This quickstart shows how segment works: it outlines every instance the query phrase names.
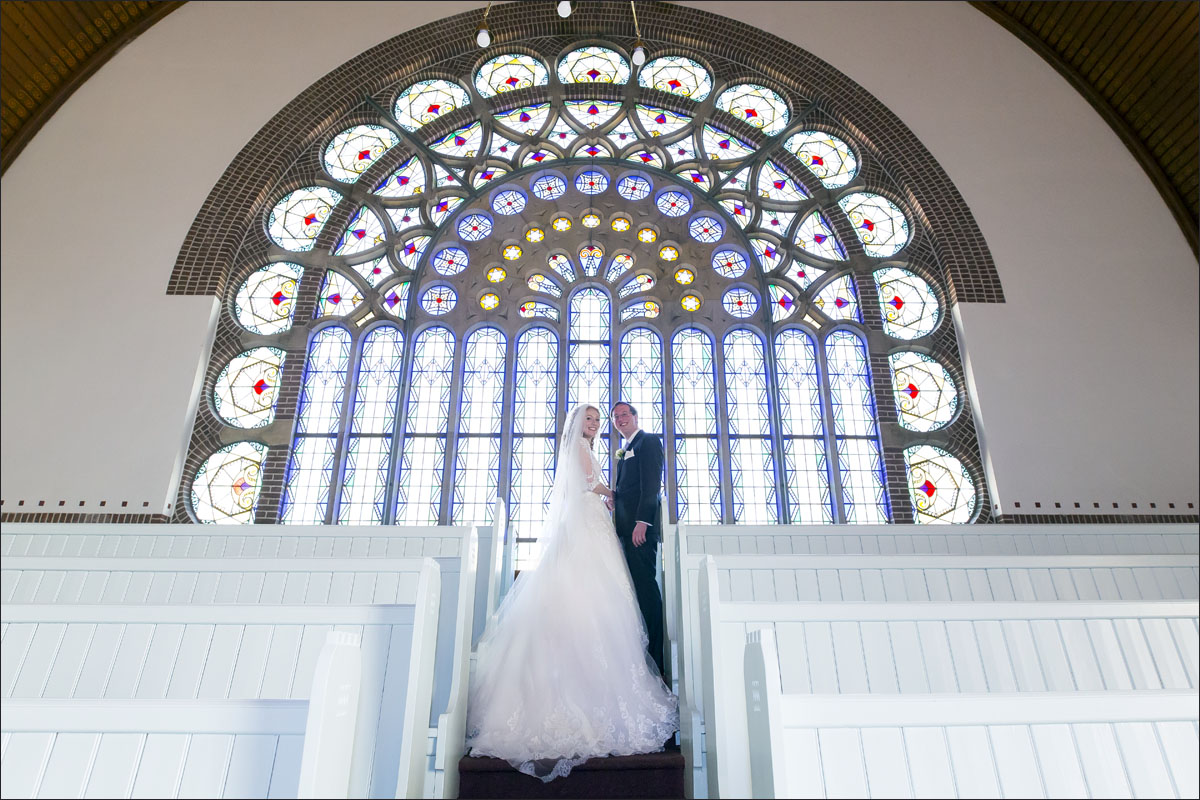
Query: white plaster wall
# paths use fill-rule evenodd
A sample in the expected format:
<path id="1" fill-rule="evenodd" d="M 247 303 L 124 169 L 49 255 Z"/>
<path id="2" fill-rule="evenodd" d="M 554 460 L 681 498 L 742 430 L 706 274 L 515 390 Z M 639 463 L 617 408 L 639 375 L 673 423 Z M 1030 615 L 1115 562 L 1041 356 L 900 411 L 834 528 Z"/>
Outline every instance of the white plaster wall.
<path id="1" fill-rule="evenodd" d="M 1174 502 L 1183 511 L 1197 495 L 1197 266 L 1168 211 L 1124 147 L 1084 100 L 1029 49 L 974 9 L 959 3 L 774 3 L 690 4 L 735 16 L 804 47 L 861 83 L 909 125 L 947 171 L 974 212 L 994 256 L 1009 300 L 1005 305 L 961 305 L 957 314 L 972 370 L 996 492 L 1005 511 L 1055 502 L 1130 506 Z M 483 3 L 191 3 L 179 9 L 120 52 L 66 102 L 19 156 L 0 182 L 3 401 L 0 488 L 4 511 L 44 510 L 109 510 L 166 509 L 171 502 L 214 321 L 215 299 L 165 297 L 165 286 L 181 242 L 204 199 L 237 152 L 279 108 L 327 72 L 387 37 Z M 553 13 L 551 3 L 538 4 L 529 13 Z"/>

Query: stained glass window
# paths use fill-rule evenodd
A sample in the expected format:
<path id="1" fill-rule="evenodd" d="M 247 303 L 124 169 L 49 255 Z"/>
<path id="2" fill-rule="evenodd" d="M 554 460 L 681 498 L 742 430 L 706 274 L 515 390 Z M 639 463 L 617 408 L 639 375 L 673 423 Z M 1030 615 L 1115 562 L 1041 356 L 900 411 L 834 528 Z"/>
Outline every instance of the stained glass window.
<path id="1" fill-rule="evenodd" d="M 351 219 L 345 231 L 334 246 L 332 251 L 334 255 L 351 255 L 369 250 L 383 243 L 385 239 L 385 235 L 382 224 L 377 216 L 371 210 L 364 206 L 359 209 Z"/>
<path id="2" fill-rule="evenodd" d="M 495 121 L 523 137 L 536 135 L 545 127 L 549 119 L 550 107 L 548 103 L 541 103 L 512 110 L 494 115 Z M 510 158 L 515 152 L 515 142 L 511 152 L 500 151 L 499 155 Z M 504 140 L 493 145 L 492 155 L 497 155 L 495 147 L 505 147 Z"/>
<path id="3" fill-rule="evenodd" d="M 828 188 L 838 188 L 846 185 L 856 176 L 858 168 L 857 160 L 853 152 L 841 139 L 820 131 L 803 131 L 788 137 L 784 143 L 785 149 L 792 153 Z"/>
<path id="4" fill-rule="evenodd" d="M 671 426 L 666 468 L 679 489 L 674 505 L 686 521 L 872 522 L 890 517 L 868 359 L 888 354 L 899 417 L 886 425 L 891 459 L 952 423 L 959 406 L 952 364 L 922 347 L 903 352 L 855 334 L 863 320 L 845 245 L 833 230 L 849 221 L 869 257 L 899 257 L 895 264 L 875 271 L 885 332 L 897 340 L 921 339 L 934 331 L 942 316 L 940 276 L 903 257 L 912 224 L 887 197 L 904 197 L 907 190 L 876 169 L 871 192 L 829 193 L 857 178 L 859 142 L 850 134 L 809 130 L 782 136 L 798 97 L 716 75 L 682 54 L 655 59 L 638 71 L 637 85 L 587 88 L 584 84 L 627 81 L 631 69 L 614 45 L 579 48 L 554 64 L 574 87 L 551 91 L 546 60 L 510 53 L 490 58 L 469 76 L 480 96 L 471 101 L 461 80 L 422 81 L 399 92 L 394 115 L 410 131 L 458 110 L 456 130 L 403 145 L 386 118 L 311 137 L 313 177 L 278 202 L 261 225 L 279 247 L 310 250 L 334 211 L 351 218 L 343 230 L 325 232 L 330 250 L 305 288 L 315 315 L 300 322 L 312 342 L 336 320 L 356 337 L 337 378 L 348 401 L 332 431 L 297 435 L 269 494 L 288 498 L 278 511 L 288 521 L 395 523 L 402 501 L 410 518 L 442 523 L 489 520 L 494 497 L 526 498 L 518 561 L 531 567 L 544 492 L 552 478 L 555 427 L 573 398 L 609 405 L 609 375 L 642 411 L 642 427 Z M 260 265 L 237 289 L 229 308 L 247 336 L 211 369 L 217 392 L 205 406 L 230 442 L 241 428 L 271 424 L 280 369 L 325 374 L 304 359 L 279 367 L 304 268 L 295 263 Z M 514 334 L 534 320 L 553 326 L 563 338 L 544 330 L 553 365 L 545 380 L 568 379 L 536 433 L 496 417 L 506 402 L 518 409 L 516 373 L 504 374 L 505 328 Z M 431 433 L 410 432 L 403 388 L 414 374 L 451 387 L 443 413 L 457 420 Z M 956 463 L 949 463 L 930 491 L 910 485 L 934 504 L 960 491 Z M 726 113 L 777 138 L 760 154 Z M 352 184 L 368 171 L 373 176 L 346 208 L 329 178 Z M 197 516 L 215 515 L 202 481 L 190 487 Z M 491 407 L 486 426 L 468 431 L 464 418 L 478 402 Z M 974 512 L 923 505 L 917 516 L 951 519 Z M 249 521 L 252 511 L 223 499 L 237 521 Z M 416 314 L 412 335 L 398 336 L 405 314 Z M 523 88 L 518 109 L 498 94 Z M 431 322 L 443 338 L 418 338 Z M 257 498 L 257 477 L 238 490 Z M 768 342 L 764 328 L 789 325 Z M 613 182 L 621 199 L 601 200 Z M 672 378 L 664 385 L 665 358 L 672 359 Z M 696 105 L 720 85 L 713 105 Z"/>
<path id="5" fill-rule="evenodd" d="M 564 84 L 575 83 L 604 83 L 623 84 L 627 82 L 630 76 L 630 68 L 628 62 L 616 51 L 604 47 L 592 46 L 578 49 L 567 54 L 559 62 L 557 72 L 560 82 Z"/>
<path id="6" fill-rule="evenodd" d="M 770 296 L 772 320 L 778 322 L 788 318 L 795 311 L 796 305 L 794 297 L 788 290 L 776 284 L 770 284 L 768 288 Z"/>
<path id="7" fill-rule="evenodd" d="M 350 279 L 330 269 L 326 274 L 320 293 L 315 315 L 319 317 L 324 316 L 344 316 L 350 314 L 357 306 L 363 302 L 364 297 L 357 287 Z"/>
<path id="8" fill-rule="evenodd" d="M 644 430 L 659 434 L 663 432 L 664 391 L 662 341 L 658 333 L 649 328 L 637 327 L 629 329 L 622 337 L 620 344 L 620 389 L 614 401 L 620 400 L 630 403 L 637 409 L 639 426 Z"/>
<path id="9" fill-rule="evenodd" d="M 862 321 L 858 303 L 851 276 L 845 275 L 834 280 L 821 289 L 813 301 L 813 305 L 820 310 L 832 320 L 847 320 Z"/>
<path id="10" fill-rule="evenodd" d="M 445 156 L 470 159 L 475 157 L 481 148 L 483 132 L 481 122 L 475 121 L 429 144 L 430 149 Z"/>
<path id="11" fill-rule="evenodd" d="M 457 415 L 458 433 L 450 519 L 454 525 L 475 524 L 492 524 L 500 477 L 500 438 L 502 433 L 505 386 L 507 339 L 498 328 L 484 327 L 474 331 L 465 339 L 464 350 L 461 412 Z"/>
<path id="12" fill-rule="evenodd" d="M 764 273 L 774 271 L 782 262 L 782 256 L 779 246 L 771 240 L 760 237 L 751 237 L 750 242 L 761 268 Z"/>
<path id="13" fill-rule="evenodd" d="M 438 273 L 447 276 L 457 275 L 468 267 L 468 253 L 460 247 L 447 247 L 437 252 L 432 259 L 432 266 Z"/>
<path id="14" fill-rule="evenodd" d="M 576 190 L 589 195 L 595 195 L 604 192 L 608 187 L 609 182 L 607 176 L 602 171 L 596 170 L 587 170 L 578 174 L 575 180 L 575 186 Z"/>
<path id="15" fill-rule="evenodd" d="M 235 427 L 246 429 L 260 428 L 271 423 L 274 419 L 281 371 L 285 357 L 285 351 L 274 347 L 257 347 L 234 357 L 222 370 L 217 379 L 213 396 L 214 408 L 224 421 Z"/>
<path id="16" fill-rule="evenodd" d="M 234 303 L 234 316 L 242 327 L 253 333 L 268 335 L 284 332 L 291 329 L 295 295 L 303 270 L 302 266 L 286 262 L 276 262 L 251 273 L 238 290 Z"/>
<path id="17" fill-rule="evenodd" d="M 885 257 L 893 255 L 903 249 L 909 238 L 908 222 L 898 207 L 886 198 L 871 193 L 857 192 L 841 198 L 838 203 L 846 213 L 867 255 L 875 257 Z"/>
<path id="18" fill-rule="evenodd" d="M 559 299 L 562 295 L 562 290 L 551 280 L 544 275 L 536 273 L 527 278 L 527 284 L 530 289 L 550 295 Z"/>
<path id="19" fill-rule="evenodd" d="M 632 268 L 634 264 L 634 259 L 632 255 L 626 254 L 617 254 L 613 258 L 605 275 L 605 281 L 612 283 Z"/>
<path id="20" fill-rule="evenodd" d="M 720 160 L 736 161 L 754 152 L 754 147 L 748 144 L 718 128 L 705 124 L 703 128 L 702 143 L 709 158 L 715 161 Z"/>
<path id="21" fill-rule="evenodd" d="M 648 196 L 652 190 L 652 186 L 649 180 L 643 177 L 635 175 L 622 177 L 618 182 L 617 187 L 618 194 L 623 198 L 629 201 L 638 201 Z"/>
<path id="22" fill-rule="evenodd" d="M 712 77 L 706 69 L 692 59 L 680 56 L 668 56 L 654 59 L 645 64 L 639 72 L 638 79 L 639 85 L 678 95 L 699 102 L 709 95 L 712 87 Z"/>
<path id="23" fill-rule="evenodd" d="M 739 319 L 750 318 L 758 309 L 758 299 L 753 293 L 746 289 L 736 288 L 728 291 L 722 298 L 722 303 L 726 312 L 732 316 Z"/>
<path id="24" fill-rule="evenodd" d="M 192 485 L 191 504 L 198 522 L 210 524 L 246 524 L 252 522 L 260 492 L 262 464 L 266 457 L 267 447 L 260 443 L 242 441 L 221 448 L 208 457 L 197 471 Z"/>
<path id="25" fill-rule="evenodd" d="M 753 208 L 749 206 L 744 198 L 736 197 L 728 197 L 718 201 L 721 206 L 727 211 L 732 219 L 743 229 L 749 225 L 754 214 Z"/>
<path id="26" fill-rule="evenodd" d="M 459 85 L 443 80 L 428 80 L 409 86 L 398 97 L 394 106 L 394 115 L 398 123 L 407 130 L 413 131 L 457 109 L 469 105 L 468 93 Z"/>
<path id="27" fill-rule="evenodd" d="M 440 315 L 448 313 L 453 309 L 457 302 L 457 295 L 451 287 L 445 286 L 431 286 L 421 297 L 421 306 L 426 312 L 432 315 Z"/>
<path id="28" fill-rule="evenodd" d="M 502 215 L 512 215 L 520 213 L 525 207 L 527 202 L 524 194 L 516 190 L 509 189 L 500 192 L 496 194 L 492 201 L 492 206 L 496 213 Z"/>
<path id="29" fill-rule="evenodd" d="M 341 421 L 351 349 L 351 337 L 347 330 L 339 326 L 322 328 L 311 341 L 301 388 L 293 447 L 287 470 L 279 520 L 284 524 L 320 524 L 325 522 L 329 504 L 337 436 Z"/>
<path id="30" fill-rule="evenodd" d="M 641 126 L 650 137 L 669 136 L 685 127 L 691 122 L 692 117 L 665 109 L 638 104 L 636 108 L 636 116 Z"/>
<path id="31" fill-rule="evenodd" d="M 673 411 L 675 426 L 675 450 L 677 519 L 682 524 L 719 524 L 722 520 L 722 503 L 720 483 L 720 459 L 717 439 L 716 418 L 715 367 L 712 341 L 708 334 L 695 328 L 684 328 L 675 334 L 671 342 Z"/>
<path id="32" fill-rule="evenodd" d="M 746 258 L 742 254 L 730 249 L 723 249 L 714 252 L 712 256 L 712 266 L 717 273 L 726 278 L 736 278 L 744 274 L 748 266 Z"/>
<path id="33" fill-rule="evenodd" d="M 771 161 L 766 161 L 760 169 L 757 178 L 757 187 L 760 196 L 767 199 L 783 202 L 798 202 L 809 197 L 804 187 L 789 176 L 777 165 Z"/>
<path id="34" fill-rule="evenodd" d="M 656 204 L 659 210 L 668 217 L 677 217 L 687 214 L 690 210 L 692 205 L 690 197 L 682 192 L 674 190 L 669 190 L 660 194 L 656 200 Z"/>
<path id="35" fill-rule="evenodd" d="M 566 193 L 566 183 L 562 178 L 555 175 L 543 175 L 535 180 L 531 185 L 531 189 L 537 198 L 547 201 L 551 201 L 557 199 Z"/>
<path id="36" fill-rule="evenodd" d="M 765 87 L 754 84 L 738 84 L 725 90 L 717 97 L 715 105 L 717 109 L 723 111 L 752 126 L 762 129 L 765 134 L 776 135 L 787 127 L 790 115 L 786 101 L 777 93 Z"/>
<path id="37" fill-rule="evenodd" d="M 384 309 L 402 319 L 406 317 L 408 301 L 411 285 L 410 281 L 403 281 L 381 292 Z"/>
<path id="38" fill-rule="evenodd" d="M 727 411 L 727 428 L 730 439 L 730 467 L 732 474 L 732 509 L 734 523 L 765 524 L 778 522 L 774 462 L 771 446 L 766 362 L 762 342 L 757 333 L 742 329 L 728 332 L 724 339 L 724 368 Z"/>
<path id="39" fill-rule="evenodd" d="M 941 314 L 937 298 L 927 282 L 911 272 L 895 267 L 875 271 L 874 276 L 878 290 L 885 333 L 893 337 L 908 340 L 920 338 L 929 334 L 937 327 Z"/>
<path id="40" fill-rule="evenodd" d="M 548 81 L 548 69 L 538 60 L 524 54 L 504 54 L 490 59 L 477 71 L 474 84 L 481 97 L 488 98 L 507 91 L 547 85 Z"/>
<path id="41" fill-rule="evenodd" d="M 490 235 L 493 229 L 492 220 L 483 214 L 469 214 L 462 218 L 457 225 L 458 235 L 465 241 L 472 242 L 481 240 Z"/>
<path id="42" fill-rule="evenodd" d="M 911 351 L 892 353 L 889 358 L 900 425 L 912 431 L 927 432 L 945 427 L 953 418 L 958 408 L 958 394 L 953 380 L 947 369 L 936 360 L 924 354 Z"/>
<path id="43" fill-rule="evenodd" d="M 559 318 L 559 314 L 558 310 L 549 304 L 533 301 L 528 301 L 521 305 L 519 309 L 520 317 L 527 318 L 543 317 L 557 321 Z"/>
<path id="44" fill-rule="evenodd" d="M 375 187 L 374 194 L 388 198 L 404 198 L 420 194 L 424 191 L 426 184 L 426 172 L 423 164 L 418 157 L 412 156 Z"/>
<path id="45" fill-rule="evenodd" d="M 851 524 L 882 524 L 891 520 L 876 418 L 876 413 L 866 349 L 861 339 L 850 331 L 836 330 L 826 339 L 826 357 L 828 365 L 845 521 Z"/>
<path id="46" fill-rule="evenodd" d="M 275 243 L 286 250 L 300 252 L 311 250 L 333 207 L 342 200 L 342 195 L 326 187 L 308 187 L 291 192 L 280 200 L 271 211 L 268 220 L 268 234 Z"/>
<path id="47" fill-rule="evenodd" d="M 650 300 L 637 302 L 627 306 L 621 312 L 621 322 L 625 322 L 631 319 L 638 318 L 642 318 L 653 319 L 658 317 L 661 311 L 661 307 L 657 302 Z"/>
<path id="48" fill-rule="evenodd" d="M 815 256 L 829 260 L 846 260 L 846 252 L 823 214 L 819 211 L 814 211 L 806 217 L 799 227 L 795 236 L 795 243 L 808 253 Z"/>
<path id="49" fill-rule="evenodd" d="M 341 132 L 335 136 L 326 149 L 324 160 L 325 166 L 331 177 L 342 182 L 353 183 L 381 156 L 391 148 L 398 144 L 399 140 L 393 132 L 384 127 L 375 125 L 360 125 Z"/>
<path id="50" fill-rule="evenodd" d="M 598 245 L 585 245 L 579 252 L 580 263 L 586 276 L 591 277 L 596 276 L 602 263 L 604 253 L 603 248 Z"/>
<path id="51" fill-rule="evenodd" d="M 570 260 L 566 255 L 560 254 L 555 254 L 548 257 L 547 262 L 548 266 L 568 283 L 574 282 L 575 278 L 575 272 Z"/>
<path id="52" fill-rule="evenodd" d="M 824 437 L 820 378 L 815 344 L 811 336 L 801 329 L 789 328 L 776 335 L 775 352 L 784 468 L 791 524 L 829 523 L 833 521 L 828 463 Z"/>
<path id="53" fill-rule="evenodd" d="M 386 496 L 391 464 L 391 441 L 399 406 L 400 388 L 402 384 L 403 334 L 394 326 L 386 325 L 371 330 L 365 338 L 356 376 L 351 422 L 337 520 L 340 524 L 382 524 L 384 520 Z"/>
<path id="54" fill-rule="evenodd" d="M 652 275 L 646 274 L 639 274 L 624 284 L 620 289 L 618 293 L 619 298 L 624 298 L 636 293 L 648 291 L 655 285 L 655 281 Z"/>
<path id="55" fill-rule="evenodd" d="M 623 105 L 618 101 L 590 100 L 565 101 L 564 105 L 574 118 L 581 124 L 590 129 L 602 127 L 616 116 Z"/>
<path id="56" fill-rule="evenodd" d="M 404 442 L 397 482 L 396 524 L 419 525 L 437 525 L 440 515 L 442 488 L 445 482 L 444 463 L 450 392 L 453 376 L 455 337 L 447 328 L 438 326 L 423 330 L 416 338 L 411 376 L 404 388 L 407 405 Z"/>
<path id="57" fill-rule="evenodd" d="M 517 538 L 516 557 L 518 569 L 534 566 L 539 555 L 535 542 L 552 486 L 557 428 L 559 339 L 550 329 L 536 327 L 523 332 L 517 341 L 514 380 L 512 472 L 509 511 L 513 532 Z"/>
<path id="58" fill-rule="evenodd" d="M 975 515 L 976 497 L 975 483 L 969 472 L 959 460 L 944 450 L 930 445 L 917 445 L 905 449 L 904 454 L 907 469 L 909 489 L 917 523 L 966 523 L 972 521 Z"/>
<path id="59" fill-rule="evenodd" d="M 711 244 L 720 240 L 724 232 L 724 227 L 716 218 L 709 216 L 698 216 L 689 223 L 689 234 L 700 243 Z"/>

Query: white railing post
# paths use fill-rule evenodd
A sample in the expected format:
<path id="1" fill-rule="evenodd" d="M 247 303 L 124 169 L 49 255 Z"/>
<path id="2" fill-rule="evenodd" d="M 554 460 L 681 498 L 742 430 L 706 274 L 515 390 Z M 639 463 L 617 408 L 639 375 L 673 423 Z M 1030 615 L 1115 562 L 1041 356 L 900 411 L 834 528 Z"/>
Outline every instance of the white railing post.
<path id="1" fill-rule="evenodd" d="M 353 633 L 333 631 L 328 633 L 316 666 L 308 708 L 298 790 L 299 798 L 346 798 L 350 796 L 350 775 L 362 673 L 361 637 Z"/>
<path id="2" fill-rule="evenodd" d="M 721 712 L 723 697 L 720 691 L 721 679 L 719 664 L 721 657 L 720 625 L 721 605 L 715 560 L 710 556 L 705 556 L 700 564 L 699 583 L 699 633 L 701 641 L 701 664 L 705 667 L 700 676 L 704 701 L 703 711 L 705 751 L 705 763 L 707 774 L 708 798 L 722 798 L 720 789 L 721 745 L 723 716 Z"/>
<path id="3" fill-rule="evenodd" d="M 770 629 L 761 629 L 748 633 L 744 656 L 745 684 L 752 793 L 753 798 L 771 798 L 788 795 L 782 717 L 782 690 L 774 632 Z"/>
<path id="4" fill-rule="evenodd" d="M 417 798 L 423 795 L 426 772 L 428 736 L 434 678 L 435 658 L 441 583 L 440 570 L 434 559 L 426 557 L 418 582 L 413 632 L 402 728 L 402 737 L 395 796 L 399 798 Z"/>
<path id="5" fill-rule="evenodd" d="M 451 665 L 452 679 L 446 711 L 439 716 L 436 737 L 434 792 L 435 797 L 457 798 L 459 778 L 458 764 L 464 753 L 466 720 L 474 607 L 474 592 L 478 559 L 478 532 L 473 527 L 468 533 L 464 544 L 460 570 L 460 591 L 457 611 L 454 654 Z"/>
<path id="6" fill-rule="evenodd" d="M 490 574 L 485 620 L 490 619 L 507 589 L 507 584 L 504 577 L 506 569 L 511 569 L 511 556 L 508 546 L 508 531 L 507 506 L 503 498 L 498 498 L 494 510 L 492 528 L 491 561 L 489 567 Z"/>
<path id="7" fill-rule="evenodd" d="M 507 504 L 503 498 L 499 498 L 497 502 L 496 515 L 496 537 L 503 544 L 501 568 L 501 577 L 496 604 L 497 608 L 514 581 L 515 553 L 515 536 L 510 524 L 508 513 Z"/>

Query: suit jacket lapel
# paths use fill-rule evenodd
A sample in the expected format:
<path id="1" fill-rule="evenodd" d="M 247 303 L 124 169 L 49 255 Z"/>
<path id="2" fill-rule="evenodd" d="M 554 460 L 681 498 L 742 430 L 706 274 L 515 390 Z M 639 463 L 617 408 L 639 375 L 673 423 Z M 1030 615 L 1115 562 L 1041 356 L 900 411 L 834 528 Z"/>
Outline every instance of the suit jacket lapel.
<path id="1" fill-rule="evenodd" d="M 636 442 L 637 442 L 643 433 L 640 429 L 635 435 L 623 448 L 626 456 L 631 452 Z M 618 460 L 616 475 L 614 482 L 614 487 L 618 481 L 619 481 L 624 468 L 624 463 L 625 457 L 623 457 Z"/>

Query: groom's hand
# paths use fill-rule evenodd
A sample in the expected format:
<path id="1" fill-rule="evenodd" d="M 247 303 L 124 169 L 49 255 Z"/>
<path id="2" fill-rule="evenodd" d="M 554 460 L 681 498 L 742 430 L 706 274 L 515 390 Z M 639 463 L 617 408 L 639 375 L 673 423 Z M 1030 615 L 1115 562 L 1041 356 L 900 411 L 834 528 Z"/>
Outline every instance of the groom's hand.
<path id="1" fill-rule="evenodd" d="M 646 537 L 648 526 L 646 522 L 637 522 L 632 533 L 632 542 L 634 546 L 642 546 L 646 541 Z"/>

